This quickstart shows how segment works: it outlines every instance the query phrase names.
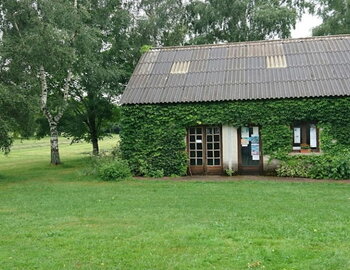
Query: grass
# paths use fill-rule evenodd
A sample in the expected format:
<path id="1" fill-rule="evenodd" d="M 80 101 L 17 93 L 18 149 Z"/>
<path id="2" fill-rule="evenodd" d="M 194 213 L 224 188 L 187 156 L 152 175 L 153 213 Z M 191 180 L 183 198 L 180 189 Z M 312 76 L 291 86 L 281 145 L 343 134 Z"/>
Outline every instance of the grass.
<path id="1" fill-rule="evenodd" d="M 48 141 L 29 141 L 15 145 L 9 157 L 0 157 L 0 269 L 318 269 L 350 269 L 350 185 L 338 183 L 309 183 L 257 181 L 209 182 L 150 181 L 134 180 L 115 183 L 103 182 L 80 173 L 86 161 L 85 157 L 91 146 L 86 144 L 69 145 L 66 140 L 61 146 L 63 166 L 55 167 L 48 165 Z M 116 138 L 104 140 L 100 148 L 109 149 L 115 144 Z"/>

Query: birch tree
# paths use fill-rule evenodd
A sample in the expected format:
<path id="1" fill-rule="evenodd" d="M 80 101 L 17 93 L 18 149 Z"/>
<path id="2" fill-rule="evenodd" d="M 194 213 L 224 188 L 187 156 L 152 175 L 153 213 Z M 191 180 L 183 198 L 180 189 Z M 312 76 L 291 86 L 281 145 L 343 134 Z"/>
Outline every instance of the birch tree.
<path id="1" fill-rule="evenodd" d="M 31 81 L 27 88 L 36 89 L 35 93 L 40 97 L 40 108 L 47 120 L 50 127 L 51 157 L 51 164 L 57 165 L 61 163 L 58 145 L 58 126 L 66 108 L 69 95 L 72 88 L 74 76 L 74 68 L 77 58 L 77 51 L 84 47 L 84 40 L 93 38 L 93 31 L 83 23 L 88 19 L 88 13 L 84 10 L 79 10 L 79 0 L 57 0 L 53 1 L 39 0 L 3 0 L 0 6 L 0 24 L 3 35 L 3 46 L 8 70 L 16 74 L 24 74 L 33 78 L 37 78 L 37 82 Z M 22 87 L 18 83 L 17 87 Z"/>
<path id="2" fill-rule="evenodd" d="M 69 93 L 69 105 L 60 123 L 60 130 L 62 135 L 72 139 L 72 142 L 78 142 L 83 140 L 92 144 L 93 155 L 99 155 L 99 140 L 109 135 L 110 127 L 115 125 L 119 118 L 119 110 L 116 105 L 119 96 L 122 92 L 133 70 L 135 55 L 134 44 L 129 44 L 133 40 L 130 36 L 131 30 L 131 17 L 129 11 L 128 5 L 116 0 L 106 0 L 102 1 L 83 1 L 79 2 L 79 10 L 86 10 L 89 20 L 85 23 L 90 30 L 94 28 L 94 32 L 89 35 L 94 38 L 85 39 L 83 43 L 76 52 L 76 60 L 73 66 L 74 72 L 77 75 L 73 77 L 73 85 L 71 85 Z M 40 129 L 38 135 L 42 136 L 48 132 L 49 128 L 46 123 L 40 122 Z"/>

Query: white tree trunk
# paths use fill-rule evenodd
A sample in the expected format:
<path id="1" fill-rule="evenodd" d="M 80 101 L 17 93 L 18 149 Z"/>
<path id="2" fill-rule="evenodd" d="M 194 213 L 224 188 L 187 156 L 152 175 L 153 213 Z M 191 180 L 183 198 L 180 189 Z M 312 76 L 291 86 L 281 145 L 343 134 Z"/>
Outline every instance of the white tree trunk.
<path id="1" fill-rule="evenodd" d="M 51 112 L 49 110 L 47 105 L 48 93 L 48 89 L 46 75 L 45 71 L 43 66 L 40 67 L 40 72 L 39 76 L 41 84 L 41 91 L 42 89 L 41 98 L 41 109 L 48 121 L 50 129 L 51 156 L 51 164 L 56 165 L 62 164 L 61 163 L 59 152 L 58 141 L 58 131 L 57 127 L 59 122 L 62 117 L 65 110 L 67 106 L 68 95 L 69 89 L 69 84 L 72 78 L 72 74 L 70 70 L 68 72 L 65 84 L 63 90 L 63 103 L 59 107 L 56 116 L 52 116 Z"/>
<path id="2" fill-rule="evenodd" d="M 50 123 L 50 135 L 51 153 L 51 164 L 53 165 L 57 165 L 61 164 L 60 155 L 59 156 L 58 138 L 58 131 L 56 123 Z"/>

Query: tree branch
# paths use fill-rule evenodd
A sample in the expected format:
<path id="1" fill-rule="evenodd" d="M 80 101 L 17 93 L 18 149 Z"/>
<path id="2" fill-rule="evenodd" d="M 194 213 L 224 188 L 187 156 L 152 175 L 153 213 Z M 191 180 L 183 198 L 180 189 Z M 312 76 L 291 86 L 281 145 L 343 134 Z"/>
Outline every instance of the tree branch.
<path id="1" fill-rule="evenodd" d="M 66 78 L 63 90 L 63 104 L 60 106 L 59 106 L 57 115 L 54 118 L 55 122 L 58 122 L 62 117 L 65 110 L 67 106 L 69 94 L 70 83 L 72 78 L 72 74 L 71 70 L 68 70 L 67 78 Z"/>
<path id="2" fill-rule="evenodd" d="M 48 94 L 48 90 L 46 76 L 45 70 L 43 66 L 41 65 L 40 67 L 39 76 L 41 84 L 41 110 L 50 122 L 53 120 L 52 117 L 52 116 L 48 109 L 47 104 Z"/>

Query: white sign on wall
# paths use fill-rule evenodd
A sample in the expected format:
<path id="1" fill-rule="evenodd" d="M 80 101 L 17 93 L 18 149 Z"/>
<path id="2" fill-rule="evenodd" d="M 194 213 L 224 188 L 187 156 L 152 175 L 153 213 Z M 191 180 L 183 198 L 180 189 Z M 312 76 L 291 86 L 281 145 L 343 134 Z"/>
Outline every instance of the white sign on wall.
<path id="1" fill-rule="evenodd" d="M 317 146 L 317 133 L 316 126 L 313 124 L 311 124 L 310 127 L 310 147 L 312 148 L 316 148 Z"/>
<path id="2" fill-rule="evenodd" d="M 300 127 L 295 127 L 294 130 L 294 143 L 298 144 L 301 143 L 301 131 Z"/>

